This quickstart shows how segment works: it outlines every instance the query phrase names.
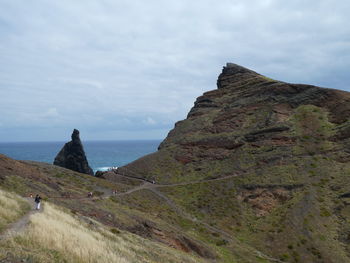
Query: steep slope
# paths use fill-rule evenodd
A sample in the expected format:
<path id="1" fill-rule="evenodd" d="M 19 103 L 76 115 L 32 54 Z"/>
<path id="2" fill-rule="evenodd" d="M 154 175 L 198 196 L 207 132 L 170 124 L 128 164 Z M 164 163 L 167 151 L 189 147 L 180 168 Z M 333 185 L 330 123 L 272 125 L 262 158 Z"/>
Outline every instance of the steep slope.
<path id="1" fill-rule="evenodd" d="M 31 193 L 40 193 L 45 200 L 66 208 L 78 217 L 98 221 L 113 232 L 126 231 L 175 249 L 160 250 L 157 261 L 167 261 L 166 251 L 182 256 L 180 261 L 174 257 L 174 262 L 193 261 L 238 263 L 273 262 L 350 262 L 350 151 L 349 92 L 320 88 L 308 85 L 289 84 L 273 80 L 234 64 L 227 64 L 218 80 L 218 89 L 206 93 L 197 99 L 186 120 L 178 122 L 156 152 L 119 169 L 116 173 L 109 172 L 102 175 L 106 180 L 86 175 L 48 164 L 16 161 L 0 154 L 0 187 L 24 195 Z M 88 191 L 94 192 L 97 197 L 90 199 L 85 197 Z M 116 188 L 119 194 L 110 196 Z"/>
<path id="2" fill-rule="evenodd" d="M 174 129 L 170 131 L 167 137 L 161 144 L 158 152 L 140 159 L 122 168 L 118 172 L 131 175 L 136 174 L 149 179 L 153 178 L 164 182 L 187 181 L 212 177 L 220 177 L 242 172 L 261 163 L 268 162 L 276 157 L 280 158 L 297 154 L 310 154 L 343 148 L 343 140 L 347 138 L 350 133 L 348 119 L 350 111 L 350 94 L 343 91 L 328 89 L 307 85 L 290 84 L 273 80 L 237 65 L 228 63 L 220 75 L 217 82 L 218 89 L 207 92 L 198 98 L 189 113 L 187 119 L 177 122 Z M 267 154 L 264 148 L 272 149 Z M 254 154 L 258 151 L 263 151 L 264 154 Z"/>
<path id="3" fill-rule="evenodd" d="M 160 257 L 167 262 L 205 262 L 198 258 L 172 249 L 160 244 L 141 238 L 126 231 L 120 231 L 115 228 L 110 229 L 96 221 L 84 216 L 73 214 L 66 209 L 63 209 L 46 202 L 42 210 L 38 212 L 31 211 L 25 215 L 22 214 L 28 210 L 28 203 L 17 195 L 12 193 L 0 190 L 0 200 L 2 205 L 0 215 L 0 223 L 9 220 L 19 220 L 15 223 L 10 225 L 5 234 L 3 234 L 0 227 L 0 262 L 35 262 L 39 263 L 58 262 L 136 262 L 157 262 Z M 19 215 L 23 217 L 18 219 Z"/>
<path id="4" fill-rule="evenodd" d="M 220 75 L 217 82 L 218 89 L 207 92 L 198 98 L 185 120 L 176 123 L 174 128 L 160 145 L 158 151 L 118 169 L 118 174 L 126 176 L 146 178 L 161 184 L 171 184 L 178 183 L 177 187 L 167 186 L 157 189 L 161 194 L 193 219 L 213 227 L 222 231 L 219 235 L 222 241 L 216 244 L 227 253 L 235 253 L 242 249 L 231 244 L 245 244 L 278 260 L 288 262 L 350 262 L 350 229 L 348 223 L 350 219 L 349 205 L 350 189 L 350 93 L 343 91 L 300 84 L 291 84 L 273 80 L 243 67 L 228 63 Z M 254 262 L 247 258 L 238 262 Z"/>
<path id="5" fill-rule="evenodd" d="M 44 207 L 47 202 L 66 208 L 73 214 L 85 220 L 93 220 L 99 222 L 116 234 L 129 232 L 140 237 L 132 237 L 139 242 L 136 246 L 142 247 L 143 243 L 151 246 L 153 242 L 158 242 L 152 246 L 160 248 L 156 253 L 148 252 L 159 255 L 157 257 L 169 262 L 204 262 L 215 257 L 214 253 L 206 243 L 198 239 L 194 233 L 186 233 L 180 224 L 174 224 L 164 219 L 171 218 L 177 222 L 183 222 L 182 218 L 174 213 L 170 207 L 160 198 L 148 190 L 147 186 L 143 186 L 143 181 L 126 178 L 115 180 L 120 182 L 112 182 L 45 163 L 26 161 L 17 161 L 0 154 L 0 189 L 15 192 L 27 198 L 30 194 L 40 194 L 43 198 Z M 24 250 L 29 251 L 25 257 L 32 259 L 31 255 L 37 252 L 36 246 L 26 247 L 27 243 L 18 245 L 24 246 Z M 16 247 L 4 247 L 4 251 L 0 249 L 0 261 L 3 259 L 1 255 L 6 255 L 6 251 L 17 254 Z M 46 251 L 41 249 L 37 257 L 55 256 L 55 250 Z M 87 198 L 87 192 L 93 192 L 94 198 Z M 159 209 L 151 211 L 150 206 Z M 118 195 L 112 194 L 117 189 Z M 174 259 L 169 261 L 168 255 Z M 149 256 L 145 255 L 145 262 Z M 1 221 L 0 223 L 0 236 L 1 234 Z M 90 262 L 96 262 L 92 258 Z M 157 262 L 156 259 L 149 262 Z"/>
<path id="6" fill-rule="evenodd" d="M 6 235 L 6 231 L 10 228 L 11 228 L 11 225 L 24 215 L 27 213 L 30 208 L 29 204 L 25 200 L 14 194 L 4 191 L 0 189 L 0 240 Z"/>

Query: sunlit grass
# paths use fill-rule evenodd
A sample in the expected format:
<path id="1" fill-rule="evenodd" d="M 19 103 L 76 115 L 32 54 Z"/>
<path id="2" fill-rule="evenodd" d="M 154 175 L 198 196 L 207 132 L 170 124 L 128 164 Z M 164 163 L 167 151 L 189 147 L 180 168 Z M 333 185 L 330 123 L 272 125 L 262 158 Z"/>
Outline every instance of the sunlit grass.
<path id="1" fill-rule="evenodd" d="M 9 224 L 15 221 L 21 217 L 25 212 L 29 210 L 29 205 L 27 202 L 17 195 L 0 189 L 0 232 L 4 230 L 8 224 Z"/>
<path id="2" fill-rule="evenodd" d="M 65 211 L 51 204 L 46 203 L 43 212 L 32 215 L 30 219 L 30 224 L 24 232 L 8 241 L 5 246 L 15 254 L 23 258 L 39 262 L 97 262 L 101 263 L 122 262 L 202 262 L 199 258 L 178 251 L 129 233 L 116 230 L 112 231 L 99 223 L 91 220 L 84 220 Z M 4 244 L 0 243 L 0 247 Z"/>

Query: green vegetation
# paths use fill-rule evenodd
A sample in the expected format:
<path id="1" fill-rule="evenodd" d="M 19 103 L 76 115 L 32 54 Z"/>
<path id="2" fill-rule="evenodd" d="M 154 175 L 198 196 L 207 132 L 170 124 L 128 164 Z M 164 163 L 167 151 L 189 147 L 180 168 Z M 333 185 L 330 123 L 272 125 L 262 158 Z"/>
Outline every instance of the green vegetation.
<path id="1" fill-rule="evenodd" d="M 299 143 L 296 149 L 296 153 L 301 153 L 305 152 L 312 155 L 321 152 L 331 149 L 334 145 L 327 139 L 334 134 L 334 125 L 328 121 L 328 113 L 323 109 L 313 105 L 302 105 L 297 108 L 294 115 L 292 116 L 291 120 L 294 125 L 294 130 L 296 137 L 298 135 Z"/>
<path id="2" fill-rule="evenodd" d="M 4 244 L 3 254 L 6 249 L 26 259 L 41 262 L 59 261 L 94 262 L 105 254 L 108 261 L 155 262 L 277 262 L 348 262 L 350 247 L 349 237 L 350 229 L 350 155 L 348 151 L 350 144 L 349 97 L 345 93 L 308 86 L 283 83 L 250 72 L 231 76 L 223 74 L 220 80 L 225 87 L 204 94 L 197 102 L 186 120 L 179 122 L 162 144 L 158 152 L 148 155 L 124 167 L 125 174 L 154 180 L 158 183 L 139 186 L 145 182 L 135 180 L 131 184 L 111 182 L 45 164 L 4 161 L 6 165 L 0 166 L 0 183 L 4 188 L 25 195 L 31 192 L 40 193 L 48 201 L 61 207 L 48 205 L 43 217 L 34 216 L 29 231 Z M 72 244 L 71 237 L 81 242 L 83 251 L 66 248 L 59 244 Z M 45 225 L 46 221 L 55 222 L 43 233 L 39 233 L 37 225 Z M 140 187 L 126 194 L 109 197 L 112 189 L 122 193 L 136 187 Z M 101 249 L 87 254 L 91 249 L 85 239 Z M 61 234 L 60 241 L 52 245 L 56 232 Z M 95 192 L 96 198 L 86 199 L 86 192 Z M 62 234 L 62 229 L 68 229 L 73 234 L 67 237 Z M 155 243 L 156 251 L 148 252 Z M 44 242 L 31 242 L 41 238 Z"/>
<path id="3" fill-rule="evenodd" d="M 41 263 L 52 262 L 157 262 L 160 257 L 168 262 L 202 262 L 202 260 L 196 257 L 141 238 L 126 232 L 122 232 L 116 229 L 109 231 L 102 225 L 95 221 L 90 220 L 87 223 L 76 216 L 71 215 L 66 211 L 47 203 L 43 212 L 31 216 L 31 223 L 28 229 L 22 233 L 8 241 L 2 241 L 0 244 L 0 258 L 5 258 L 11 256 L 13 260 L 22 260 Z"/>

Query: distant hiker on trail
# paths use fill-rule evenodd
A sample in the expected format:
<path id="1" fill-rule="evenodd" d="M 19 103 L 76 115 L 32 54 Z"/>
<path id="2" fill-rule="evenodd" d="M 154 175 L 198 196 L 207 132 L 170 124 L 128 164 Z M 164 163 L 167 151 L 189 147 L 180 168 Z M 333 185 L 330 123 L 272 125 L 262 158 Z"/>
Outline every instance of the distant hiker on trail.
<path id="1" fill-rule="evenodd" d="M 88 197 L 91 198 L 93 197 L 93 193 L 92 192 L 88 192 Z"/>
<path id="2" fill-rule="evenodd" d="M 34 201 L 35 201 L 36 205 L 36 210 L 39 210 L 40 208 L 41 200 L 42 198 L 37 194 Z"/>
<path id="3" fill-rule="evenodd" d="M 33 194 L 31 192 L 29 195 L 30 198 L 33 198 Z"/>
<path id="4" fill-rule="evenodd" d="M 114 195 L 117 195 L 117 190 L 116 189 L 112 191 L 113 196 Z"/>

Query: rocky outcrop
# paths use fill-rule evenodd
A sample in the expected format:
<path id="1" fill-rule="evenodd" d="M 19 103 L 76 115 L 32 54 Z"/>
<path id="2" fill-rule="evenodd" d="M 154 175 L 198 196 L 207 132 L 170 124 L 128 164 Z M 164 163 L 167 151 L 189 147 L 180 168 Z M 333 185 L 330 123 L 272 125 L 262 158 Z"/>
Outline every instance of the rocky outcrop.
<path id="1" fill-rule="evenodd" d="M 186 119 L 178 122 L 161 144 L 157 152 L 141 158 L 119 169 L 121 174 L 150 179 L 155 178 L 157 184 L 173 185 L 182 185 L 180 189 L 161 188 L 161 190 L 196 218 L 203 218 L 207 222 L 227 231 L 234 236 L 256 245 L 269 255 L 275 258 L 274 262 L 350 262 L 350 230 L 349 226 L 350 216 L 350 93 L 343 91 L 301 84 L 292 84 L 274 80 L 235 64 L 229 63 L 223 69 L 217 81 L 217 89 L 205 93 L 196 100 Z M 224 240 L 218 240 L 217 245 L 225 244 Z M 237 260 L 237 262 L 256 262 L 247 260 Z"/>
<path id="2" fill-rule="evenodd" d="M 66 143 L 59 153 L 57 155 L 54 161 L 54 165 L 56 165 L 78 172 L 93 175 L 93 171 L 89 165 L 80 139 L 78 130 L 74 129 L 71 137 L 72 139 L 70 142 Z"/>
<path id="3" fill-rule="evenodd" d="M 170 181 L 186 180 L 190 178 L 202 179 L 208 176 L 224 176 L 238 170 L 244 171 L 247 167 L 252 167 L 268 162 L 273 159 L 279 159 L 283 156 L 290 156 L 297 152 L 301 154 L 312 154 L 328 150 L 331 141 L 341 140 L 348 146 L 349 130 L 348 117 L 350 113 L 350 96 L 348 92 L 301 84 L 291 84 L 271 79 L 241 66 L 228 62 L 217 79 L 217 89 L 205 93 L 196 100 L 193 107 L 188 114 L 187 119 L 177 122 L 164 141 L 160 144 L 158 152 L 144 157 L 126 166 L 126 171 L 147 178 L 155 177 L 159 180 Z"/>
<path id="4" fill-rule="evenodd" d="M 105 174 L 108 172 L 102 171 L 97 171 L 96 170 L 95 177 L 99 178 L 106 179 Z"/>

